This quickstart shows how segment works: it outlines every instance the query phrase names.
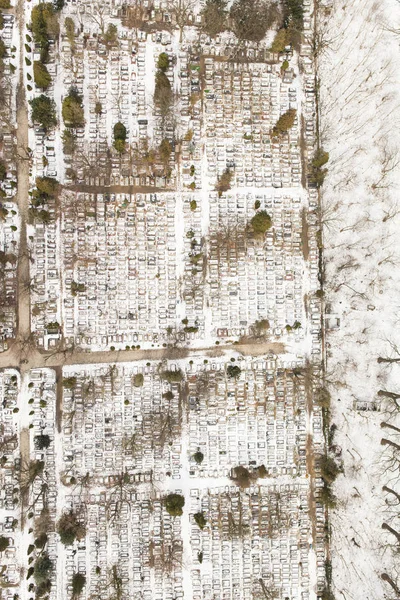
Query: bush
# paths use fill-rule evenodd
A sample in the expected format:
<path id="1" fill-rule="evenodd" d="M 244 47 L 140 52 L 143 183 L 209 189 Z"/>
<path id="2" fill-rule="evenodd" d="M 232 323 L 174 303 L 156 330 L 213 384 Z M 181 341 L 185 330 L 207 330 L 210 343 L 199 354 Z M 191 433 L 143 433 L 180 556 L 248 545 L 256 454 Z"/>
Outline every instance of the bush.
<path id="1" fill-rule="evenodd" d="M 170 383 L 178 383 L 182 381 L 183 377 L 182 371 L 180 370 L 165 370 L 161 372 L 161 379 L 168 381 Z"/>
<path id="2" fill-rule="evenodd" d="M 85 123 L 84 112 L 82 104 L 82 97 L 78 91 L 75 87 L 71 87 L 68 96 L 65 97 L 62 103 L 62 116 L 66 127 L 70 127 L 74 128 L 83 127 Z"/>
<path id="3" fill-rule="evenodd" d="M 29 101 L 29 103 L 32 109 L 32 118 L 33 122 L 37 123 L 46 130 L 53 128 L 57 125 L 57 121 L 55 109 L 55 103 L 56 102 L 43 94 Z"/>
<path id="4" fill-rule="evenodd" d="M 168 78 L 163 71 L 159 70 L 156 73 L 155 80 L 154 103 L 160 112 L 162 117 L 165 117 L 170 111 L 173 99 L 173 94 L 170 83 Z"/>
<path id="5" fill-rule="evenodd" d="M 252 227 L 255 234 L 264 234 L 271 228 L 272 224 L 271 218 L 267 212 L 263 210 L 264 211 L 257 212 L 251 220 L 250 222 Z"/>
<path id="6" fill-rule="evenodd" d="M 98 101 L 95 104 L 95 111 L 94 111 L 96 115 L 101 115 L 102 113 L 102 103 Z"/>
<path id="7" fill-rule="evenodd" d="M 227 0 L 207 0 L 205 7 L 202 11 L 201 15 L 202 17 L 202 28 L 205 33 L 212 37 L 214 37 L 223 31 L 227 28 Z"/>
<path id="8" fill-rule="evenodd" d="M 191 200 L 190 203 L 190 207 L 191 211 L 195 211 L 197 208 L 197 204 L 196 200 Z"/>
<path id="9" fill-rule="evenodd" d="M 127 136 L 127 132 L 126 128 L 124 124 L 120 122 L 117 122 L 114 126 L 113 130 L 114 138 L 115 140 L 120 139 L 124 141 L 125 141 Z"/>
<path id="10" fill-rule="evenodd" d="M 273 42 L 270 49 L 272 53 L 280 53 L 284 52 L 285 48 L 288 44 L 288 36 L 287 29 L 283 28 L 276 32 Z"/>
<path id="11" fill-rule="evenodd" d="M 5 164 L 1 159 L 0 161 L 0 181 L 4 181 L 6 177 L 7 173 L 7 168 Z"/>
<path id="12" fill-rule="evenodd" d="M 207 523 L 207 521 L 205 517 L 203 512 L 199 512 L 195 514 L 194 515 L 194 519 L 199 528 L 203 530 Z"/>
<path id="13" fill-rule="evenodd" d="M 77 380 L 76 377 L 64 377 L 63 382 L 63 387 L 67 388 L 67 390 L 73 390 L 76 385 Z"/>
<path id="14" fill-rule="evenodd" d="M 274 137 L 278 137 L 293 127 L 296 118 L 297 112 L 295 109 L 290 109 L 280 116 L 280 117 L 274 127 L 273 126 L 272 135 Z"/>
<path id="15" fill-rule="evenodd" d="M 174 398 L 174 393 L 173 395 L 172 391 L 168 390 L 168 391 L 162 394 L 162 397 L 167 400 L 170 401 Z"/>
<path id="16" fill-rule="evenodd" d="M 53 563 L 49 557 L 48 553 L 42 553 L 37 559 L 34 566 L 34 577 L 37 584 L 40 584 L 48 580 L 50 575 L 53 568 Z"/>
<path id="17" fill-rule="evenodd" d="M 118 153 L 122 154 L 125 150 L 126 144 L 124 140 L 120 139 L 115 139 L 113 143 L 114 148 L 116 149 Z"/>
<path id="18" fill-rule="evenodd" d="M 328 508 L 335 508 L 337 503 L 337 500 L 331 489 L 331 487 L 325 483 L 324 484 L 324 485 L 320 492 L 320 498 L 322 503 Z"/>
<path id="19" fill-rule="evenodd" d="M 50 86 L 52 80 L 46 66 L 42 62 L 38 61 L 34 61 L 33 66 L 34 81 L 35 81 L 36 86 L 45 90 Z"/>
<path id="20" fill-rule="evenodd" d="M 0 0 L 0 8 L 3 9 L 9 9 L 11 6 L 10 0 Z"/>
<path id="21" fill-rule="evenodd" d="M 325 152 L 322 148 L 316 150 L 309 169 L 309 183 L 316 186 L 318 188 L 322 186 L 326 175 L 328 173 L 328 169 L 321 168 L 328 162 L 329 158 L 329 153 Z"/>
<path id="22" fill-rule="evenodd" d="M 335 460 L 328 455 L 322 455 L 320 460 L 321 474 L 322 478 L 327 485 L 333 483 L 337 476 L 340 472 L 340 468 L 335 461 Z"/>
<path id="23" fill-rule="evenodd" d="M 232 378 L 236 378 L 240 376 L 241 372 L 241 370 L 239 366 L 235 365 L 228 365 L 227 369 L 227 373 L 228 377 Z"/>
<path id="24" fill-rule="evenodd" d="M 330 408 L 331 397 L 330 392 L 324 387 L 320 387 L 322 388 L 317 389 L 315 398 L 318 405 L 323 408 L 328 409 Z"/>
<path id="25" fill-rule="evenodd" d="M 203 461 L 204 459 L 204 455 L 199 449 L 193 456 L 194 459 L 196 463 L 200 465 Z"/>
<path id="26" fill-rule="evenodd" d="M 168 163 L 172 152 L 172 148 L 170 142 L 166 139 L 164 138 L 161 143 L 159 148 L 160 156 L 161 160 L 165 163 Z"/>
<path id="27" fill-rule="evenodd" d="M 105 42 L 108 46 L 114 45 L 116 42 L 118 38 L 118 30 L 115 24 L 110 23 L 107 28 L 106 32 L 104 33 L 103 38 Z"/>
<path id="28" fill-rule="evenodd" d="M 76 142 L 77 138 L 75 134 L 75 133 L 68 129 L 65 129 L 62 135 L 63 146 L 63 150 L 65 154 L 70 155 L 74 153 L 76 148 Z"/>
<path id="29" fill-rule="evenodd" d="M 218 196 L 221 197 L 223 193 L 231 189 L 231 182 L 233 175 L 233 174 L 228 167 L 222 174 L 218 180 L 216 186 L 216 191 L 218 191 Z"/>
<path id="30" fill-rule="evenodd" d="M 63 514 L 60 519 L 58 523 L 57 530 L 60 536 L 61 542 L 65 545 L 72 545 L 76 538 L 79 540 L 83 538 L 86 532 L 84 525 L 79 522 L 75 513 L 71 511 Z"/>
<path id="31" fill-rule="evenodd" d="M 47 449 L 50 445 L 50 436 L 46 434 L 41 434 L 37 436 L 34 439 L 35 448 L 39 450 Z"/>
<path id="32" fill-rule="evenodd" d="M 2 552 L 6 550 L 9 546 L 9 540 L 8 538 L 4 536 L 0 536 L 0 552 Z"/>
<path id="33" fill-rule="evenodd" d="M 44 176 L 42 177 L 36 177 L 36 187 L 40 195 L 45 196 L 45 198 L 53 198 L 57 197 L 60 191 L 60 183 L 56 179 L 51 177 Z"/>
<path id="34" fill-rule="evenodd" d="M 172 493 L 164 498 L 165 507 L 168 513 L 172 516 L 181 516 L 183 513 L 183 509 L 185 502 L 185 498 L 181 495 L 176 493 Z"/>
<path id="35" fill-rule="evenodd" d="M 0 38 L 0 59 L 2 59 L 6 57 L 7 55 L 7 49 L 5 44 L 3 40 L 3 39 Z"/>
<path id="36" fill-rule="evenodd" d="M 233 473 L 232 478 L 235 482 L 238 485 L 242 488 L 246 488 L 250 486 L 254 478 L 253 476 L 247 468 L 243 466 L 238 466 L 233 469 Z"/>
<path id="37" fill-rule="evenodd" d="M 73 575 L 72 582 L 72 586 L 73 596 L 79 596 L 83 590 L 84 587 L 86 583 L 86 576 L 81 573 L 76 573 Z"/>
<path id="38" fill-rule="evenodd" d="M 133 385 L 136 387 L 142 387 L 144 382 L 144 378 L 143 374 L 139 373 L 134 376 Z"/>
<path id="39" fill-rule="evenodd" d="M 159 55 L 157 63 L 157 68 L 162 71 L 164 72 L 168 70 L 170 62 L 169 59 L 168 55 L 164 52 Z"/>
<path id="40" fill-rule="evenodd" d="M 264 38 L 268 29 L 272 26 L 278 15 L 277 8 L 274 4 L 270 4 L 264 0 L 234 0 L 230 10 L 230 16 L 232 20 L 234 32 L 240 40 L 247 40 L 259 42 Z"/>

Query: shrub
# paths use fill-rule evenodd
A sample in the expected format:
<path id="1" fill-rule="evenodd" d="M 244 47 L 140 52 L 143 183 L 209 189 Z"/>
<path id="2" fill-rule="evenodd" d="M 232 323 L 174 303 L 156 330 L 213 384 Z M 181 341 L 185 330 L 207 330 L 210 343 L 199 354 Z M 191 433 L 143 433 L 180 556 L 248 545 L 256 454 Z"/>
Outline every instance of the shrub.
<path id="1" fill-rule="evenodd" d="M 40 434 L 34 438 L 34 441 L 35 447 L 39 450 L 47 449 L 50 445 L 50 436 L 46 434 Z"/>
<path id="2" fill-rule="evenodd" d="M 232 478 L 239 487 L 246 488 L 250 486 L 254 478 L 253 476 L 247 468 L 243 466 L 238 466 L 233 469 Z"/>
<path id="3" fill-rule="evenodd" d="M 6 177 L 7 173 L 7 168 L 5 164 L 1 159 L 0 161 L 0 181 L 4 181 Z"/>
<path id="4" fill-rule="evenodd" d="M 226 168 L 218 180 L 216 186 L 216 191 L 218 191 L 218 196 L 221 197 L 223 193 L 231 189 L 231 182 L 233 175 L 229 168 Z"/>
<path id="5" fill-rule="evenodd" d="M 57 121 L 55 109 L 55 103 L 56 102 L 43 94 L 29 101 L 29 103 L 32 109 L 32 118 L 33 122 L 37 123 L 46 130 L 53 128 L 57 125 Z"/>
<path id="6" fill-rule="evenodd" d="M 337 500 L 331 489 L 331 487 L 325 483 L 320 492 L 320 494 L 321 502 L 328 508 L 335 508 L 337 503 Z"/>
<path id="7" fill-rule="evenodd" d="M 167 400 L 170 401 L 174 398 L 174 393 L 173 395 L 172 391 L 168 390 L 168 391 L 162 394 L 162 397 Z"/>
<path id="8" fill-rule="evenodd" d="M 36 177 L 36 187 L 40 195 L 44 196 L 47 198 L 53 198 L 57 197 L 60 191 L 60 183 L 56 179 L 51 177 L 44 176 L 42 177 Z"/>
<path id="9" fill-rule="evenodd" d="M 337 476 L 340 472 L 340 468 L 335 461 L 335 460 L 328 455 L 322 455 L 320 460 L 321 474 L 322 478 L 326 484 L 331 484 L 335 480 Z"/>
<path id="10" fill-rule="evenodd" d="M 283 28 L 276 32 L 273 42 L 270 49 L 272 53 L 280 53 L 284 52 L 285 48 L 288 44 L 288 38 L 287 29 Z"/>
<path id="11" fill-rule="evenodd" d="M 160 156 L 161 160 L 165 163 L 168 163 L 169 160 L 171 155 L 172 149 L 170 142 L 166 139 L 164 138 L 161 143 L 159 148 Z"/>
<path id="12" fill-rule="evenodd" d="M 165 370 L 161 372 L 161 379 L 168 381 L 170 383 L 178 383 L 182 381 L 183 377 L 182 371 L 180 370 Z"/>
<path id="13" fill-rule="evenodd" d="M 38 61 L 34 61 L 33 66 L 33 71 L 35 84 L 40 88 L 46 90 L 50 85 L 52 80 L 46 66 L 42 62 Z"/>
<path id="14" fill-rule="evenodd" d="M 199 449 L 193 456 L 194 459 L 196 463 L 200 465 L 203 461 L 204 459 L 204 455 Z"/>
<path id="15" fill-rule="evenodd" d="M 172 493 L 164 498 L 165 507 L 168 513 L 172 516 L 181 516 L 183 513 L 183 509 L 185 502 L 185 498 L 181 495 L 176 493 Z"/>
<path id="16" fill-rule="evenodd" d="M 9 540 L 8 538 L 4 536 L 0 536 L 0 552 L 2 552 L 6 550 L 9 546 Z"/>
<path id="17" fill-rule="evenodd" d="M 108 46 L 114 45 L 116 42 L 118 38 L 118 30 L 115 24 L 110 23 L 107 28 L 106 32 L 104 33 L 103 38 L 105 42 Z"/>
<path id="18" fill-rule="evenodd" d="M 278 137 L 293 127 L 296 118 L 297 112 L 295 109 L 290 109 L 283 114 L 282 114 L 273 128 L 272 133 L 272 137 Z"/>
<path id="19" fill-rule="evenodd" d="M 164 72 L 168 70 L 170 64 L 168 55 L 164 52 L 159 55 L 157 63 L 157 68 L 162 71 Z"/>
<path id="20" fill-rule="evenodd" d="M 139 373 L 134 376 L 134 378 L 133 383 L 135 387 L 142 387 L 144 382 L 144 378 L 143 374 Z"/>
<path id="21" fill-rule="evenodd" d="M 205 33 L 212 37 L 214 37 L 227 28 L 227 0 L 207 0 L 205 7 L 202 11 L 201 15 L 202 17 L 202 28 Z"/>
<path id="22" fill-rule="evenodd" d="M 73 575 L 72 582 L 72 586 L 73 596 L 79 596 L 83 590 L 84 587 L 86 583 L 86 576 L 81 573 L 76 573 Z"/>
<path id="23" fill-rule="evenodd" d="M 11 6 L 10 0 L 0 0 L 0 8 L 3 9 L 9 9 Z"/>
<path id="24" fill-rule="evenodd" d="M 316 186 L 318 188 L 322 186 L 326 175 L 328 173 L 328 169 L 322 167 L 328 162 L 329 158 L 329 153 L 325 152 L 322 148 L 316 150 L 309 169 L 309 183 Z"/>
<path id="25" fill-rule="evenodd" d="M 228 365 L 227 369 L 227 373 L 228 377 L 232 378 L 236 378 L 240 376 L 241 372 L 241 370 L 239 366 L 235 365 Z"/>
<path id="26" fill-rule="evenodd" d="M 203 530 L 207 523 L 207 521 L 205 517 L 203 512 L 199 512 L 195 514 L 194 515 L 194 519 L 199 528 Z"/>
<path id="27" fill-rule="evenodd" d="M 250 222 L 252 227 L 255 234 L 264 234 L 271 228 L 272 224 L 271 218 L 267 212 L 263 210 L 264 211 L 257 212 L 251 220 Z"/>
<path id="28" fill-rule="evenodd" d="M 170 83 L 168 78 L 163 71 L 159 70 L 156 73 L 155 80 L 154 103 L 160 112 L 162 117 L 165 117 L 170 111 L 173 99 L 173 94 Z"/>
<path id="29" fill-rule="evenodd" d="M 98 101 L 95 104 L 95 111 L 94 111 L 96 115 L 101 115 L 102 113 L 102 103 Z"/>
<path id="30" fill-rule="evenodd" d="M 196 200 L 191 200 L 190 203 L 190 207 L 191 211 L 195 211 L 197 208 L 197 204 Z"/>
<path id="31" fill-rule="evenodd" d="M 315 396 L 317 404 L 323 408 L 328 409 L 330 408 L 331 397 L 330 392 L 324 387 L 322 387 L 316 390 L 316 396 Z"/>
<path id="32" fill-rule="evenodd" d="M 48 580 L 50 575 L 53 568 L 53 563 L 49 557 L 48 553 L 42 553 L 37 559 L 34 566 L 34 577 L 37 584 L 40 584 Z"/>
<path id="33" fill-rule="evenodd" d="M 84 525 L 78 520 L 76 514 L 71 511 L 63 514 L 60 518 L 57 528 L 58 534 L 59 532 L 61 542 L 65 545 L 72 545 L 76 538 L 79 540 L 83 538 L 86 532 Z"/>
<path id="34" fill-rule="evenodd" d="M 78 91 L 75 87 L 71 87 L 68 96 L 65 97 L 62 103 L 62 116 L 66 127 L 70 127 L 74 128 L 83 127 L 85 123 L 84 112 L 82 104 L 82 97 Z"/>
<path id="35" fill-rule="evenodd" d="M 65 129 L 62 135 L 63 147 L 64 153 L 68 155 L 69 155 L 73 154 L 76 148 L 76 142 L 77 138 L 75 134 L 75 133 L 68 129 Z"/>
<path id="36" fill-rule="evenodd" d="M 117 122 L 114 126 L 113 130 L 114 138 L 115 140 L 120 139 L 124 141 L 125 141 L 127 136 L 127 132 L 126 128 L 124 124 L 120 122 Z"/>

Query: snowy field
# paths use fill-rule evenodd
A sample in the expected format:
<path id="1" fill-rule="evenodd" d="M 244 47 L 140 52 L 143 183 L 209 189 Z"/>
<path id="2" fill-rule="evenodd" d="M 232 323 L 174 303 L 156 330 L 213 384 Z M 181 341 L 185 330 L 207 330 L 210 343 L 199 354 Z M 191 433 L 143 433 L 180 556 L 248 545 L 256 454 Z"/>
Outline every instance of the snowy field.
<path id="1" fill-rule="evenodd" d="M 326 322 L 329 329 L 327 337 L 327 379 L 332 396 L 332 421 L 337 427 L 334 443 L 340 448 L 345 474 L 340 475 L 334 488 L 339 504 L 331 514 L 331 551 L 335 597 L 351 600 L 375 600 L 379 598 L 398 598 L 399 592 L 380 577 L 385 573 L 398 585 L 398 555 L 395 559 L 396 537 L 391 531 L 381 529 L 384 523 L 398 530 L 399 517 L 395 494 L 382 490 L 383 485 L 398 491 L 398 460 L 395 456 L 396 448 L 380 440 L 398 441 L 398 430 L 382 429 L 383 423 L 399 424 L 395 400 L 384 392 L 399 393 L 399 367 L 394 363 L 377 363 L 378 357 L 398 358 L 398 300 L 400 292 L 399 266 L 400 258 L 398 238 L 400 223 L 399 187 L 400 143 L 398 124 L 400 115 L 399 38 L 394 30 L 400 26 L 400 5 L 393 0 L 357 2 L 337 1 L 323 4 L 319 15 L 321 44 L 319 59 L 321 130 L 322 146 L 330 153 L 329 172 L 323 190 L 323 203 Z"/>

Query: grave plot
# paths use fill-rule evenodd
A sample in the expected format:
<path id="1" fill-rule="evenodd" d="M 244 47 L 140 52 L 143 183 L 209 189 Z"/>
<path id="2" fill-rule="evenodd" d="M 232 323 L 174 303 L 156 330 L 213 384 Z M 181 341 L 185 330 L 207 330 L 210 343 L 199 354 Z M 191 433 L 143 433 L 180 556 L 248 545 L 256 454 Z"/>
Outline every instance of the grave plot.
<path id="1" fill-rule="evenodd" d="M 64 290 L 63 317 L 64 335 L 78 345 L 127 347 L 145 342 L 155 342 L 165 338 L 169 327 L 174 328 L 176 321 L 176 300 L 177 294 L 174 195 L 160 194 L 148 196 L 110 195 L 78 195 L 67 197 L 63 225 L 63 246 Z"/>

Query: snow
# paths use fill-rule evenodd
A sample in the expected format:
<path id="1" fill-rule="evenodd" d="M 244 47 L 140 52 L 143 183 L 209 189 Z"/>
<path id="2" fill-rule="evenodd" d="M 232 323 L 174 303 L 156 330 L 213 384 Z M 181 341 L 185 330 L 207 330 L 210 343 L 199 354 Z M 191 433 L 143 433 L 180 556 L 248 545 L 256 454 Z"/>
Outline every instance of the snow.
<path id="1" fill-rule="evenodd" d="M 396 327 L 400 281 L 397 267 L 400 258 L 397 240 L 400 225 L 397 200 L 399 176 L 398 155 L 400 138 L 397 129 L 400 113 L 399 39 L 390 29 L 400 24 L 400 5 L 393 0 L 385 0 L 379 4 L 371 0 L 347 2 L 335 0 L 320 9 L 319 26 L 322 45 L 319 61 L 321 133 L 322 147 L 330 153 L 329 172 L 323 190 L 324 253 L 326 305 L 340 316 L 340 329 L 327 333 L 327 378 L 332 396 L 332 421 L 337 427 L 335 442 L 342 450 L 344 475 L 339 476 L 334 491 L 338 498 L 338 507 L 331 513 L 333 585 L 336 597 L 352 600 L 373 600 L 393 597 L 393 591 L 380 577 L 385 572 L 397 579 L 392 566 L 393 554 L 386 546 L 396 538 L 381 530 L 382 523 L 393 516 L 387 506 L 382 488 L 391 479 L 384 462 L 386 454 L 380 444 L 383 435 L 379 424 L 389 417 L 381 412 L 355 410 L 355 401 L 375 402 L 379 389 L 398 391 L 399 367 L 386 368 L 377 364 L 377 357 L 390 355 L 389 341 L 399 343 Z"/>

